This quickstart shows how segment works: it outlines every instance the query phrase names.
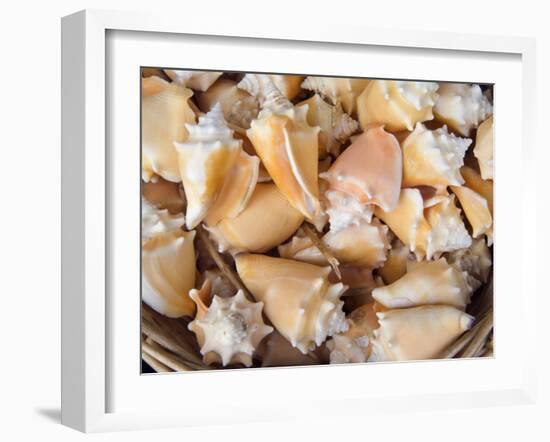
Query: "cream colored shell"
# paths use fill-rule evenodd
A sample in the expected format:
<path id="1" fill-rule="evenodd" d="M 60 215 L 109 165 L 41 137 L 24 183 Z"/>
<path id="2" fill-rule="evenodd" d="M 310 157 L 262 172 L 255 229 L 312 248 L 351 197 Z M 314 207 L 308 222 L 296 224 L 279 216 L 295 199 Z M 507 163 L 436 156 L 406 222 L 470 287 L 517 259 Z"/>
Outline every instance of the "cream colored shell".
<path id="1" fill-rule="evenodd" d="M 387 286 L 375 288 L 372 293 L 374 299 L 389 309 L 411 307 L 429 304 L 445 304 L 464 309 L 470 300 L 472 289 L 468 284 L 468 274 L 448 264 L 444 258 L 434 261 L 424 261 L 417 264 L 401 278 Z"/>
<path id="2" fill-rule="evenodd" d="M 437 97 L 434 108 L 434 112 L 437 118 L 449 126 L 450 128 L 463 136 L 468 136 L 472 130 L 491 115 L 493 110 L 489 100 L 483 94 L 479 85 L 475 84 L 471 85 L 462 83 L 442 83 L 439 88 Z"/>
<path id="3" fill-rule="evenodd" d="M 173 81 L 173 82 L 192 89 L 200 91 L 206 91 L 222 74 L 221 72 L 205 71 L 196 71 L 174 70 L 166 70 L 164 71 Z"/>
<path id="4" fill-rule="evenodd" d="M 216 295 L 211 297 L 205 292 L 208 288 L 208 283 L 200 290 L 191 289 L 190 296 L 197 306 L 197 316 L 188 326 L 189 330 L 193 331 L 196 335 L 204 361 L 209 365 L 215 363 L 221 363 L 223 366 L 240 363 L 248 367 L 252 366 L 252 355 L 264 337 L 273 331 L 273 328 L 264 324 L 262 316 L 263 302 L 255 303 L 248 301 L 240 289 L 234 297 L 222 298 Z"/>
<path id="5" fill-rule="evenodd" d="M 412 131 L 417 123 L 433 119 L 432 108 L 435 102 L 438 87 L 437 83 L 387 80 L 372 80 L 357 99 L 357 104 L 360 126 L 365 129 L 372 124 L 383 124 L 387 130 L 394 132 L 405 130 Z"/>
<path id="6" fill-rule="evenodd" d="M 261 255 L 242 254 L 237 256 L 235 260 L 238 273 L 243 282 L 258 301 L 262 301 L 265 306 L 264 312 L 277 330 L 295 347 L 305 354 L 321 345 L 329 336 L 347 330 L 348 326 L 342 309 L 343 303 L 340 298 L 346 287 L 342 283 L 331 284 L 328 279 L 331 267 L 320 267 L 306 263 Z"/>
<path id="7" fill-rule="evenodd" d="M 330 222 L 330 230 L 335 232 L 341 230 L 353 225 L 359 225 L 363 223 L 370 223 L 372 219 L 374 211 L 374 205 L 367 203 L 362 203 L 355 198 L 355 196 L 336 190 L 329 190 L 324 192 L 324 199 L 323 203 Z"/>
<path id="8" fill-rule="evenodd" d="M 464 185 L 482 196 L 487 202 L 491 215 L 493 212 L 493 180 L 483 180 L 477 171 L 476 171 L 470 167 L 465 166 L 461 168 L 461 174 L 465 181 Z"/>
<path id="9" fill-rule="evenodd" d="M 472 327 L 474 318 L 461 310 L 451 306 L 441 305 L 431 305 L 418 307 L 390 310 L 377 314 L 380 325 L 378 329 L 374 331 L 373 352 L 369 361 L 396 361 L 433 359 L 438 357 L 442 351 L 464 332 Z"/>
<path id="10" fill-rule="evenodd" d="M 461 186 L 452 186 L 451 188 L 453 192 L 457 197 L 472 228 L 472 235 L 474 239 L 484 234 L 487 236 L 489 244 L 491 246 L 493 239 L 493 222 L 491 212 L 485 199 L 479 194 L 467 187 Z"/>
<path id="11" fill-rule="evenodd" d="M 463 272 L 467 272 L 468 276 L 468 284 L 475 290 L 488 281 L 491 270 L 492 262 L 490 251 L 484 238 L 479 238 L 474 240 L 469 248 L 459 250 L 448 253 L 446 257 L 449 264 L 453 265 Z"/>
<path id="12" fill-rule="evenodd" d="M 231 253 L 244 252 L 265 252 L 288 239 L 300 226 L 304 219 L 301 213 L 291 206 L 274 184 L 270 183 L 258 183 L 255 188 L 246 208 L 237 216 L 233 218 L 225 218 L 216 225 L 207 227 L 211 235 L 218 245 L 218 251 L 223 252 L 227 251 Z"/>
<path id="13" fill-rule="evenodd" d="M 351 115 L 356 113 L 356 98 L 366 87 L 369 84 L 370 80 L 365 79 L 343 78 L 322 77 L 308 76 L 302 84 L 302 89 L 310 90 L 318 93 L 329 100 L 333 105 L 341 104 L 345 112 Z"/>
<path id="14" fill-rule="evenodd" d="M 286 99 L 291 100 L 300 92 L 300 85 L 304 77 L 291 75 L 254 74 L 246 74 L 238 84 L 239 88 L 247 92 L 251 95 L 256 97 L 262 105 L 273 89 L 276 88 Z"/>
<path id="15" fill-rule="evenodd" d="M 481 176 L 484 180 L 493 179 L 493 162 L 494 164 L 493 155 L 493 116 L 491 116 L 480 125 L 477 130 L 476 143 L 473 150 L 474 154 L 478 160 Z"/>
<path id="16" fill-rule="evenodd" d="M 465 153 L 471 143 L 471 139 L 461 138 L 449 133 L 446 127 L 431 131 L 421 124 L 417 124 L 413 132 L 402 142 L 403 154 L 403 187 L 428 186 L 439 188 L 444 188 L 449 185 L 461 185 L 464 181 L 459 170 L 463 166 Z"/>
<path id="17" fill-rule="evenodd" d="M 195 115 L 189 105 L 189 98 L 194 94 L 191 90 L 176 84 L 167 82 L 156 76 L 142 78 L 141 118 L 142 142 L 142 179 L 147 182 L 155 179 L 156 174 L 169 181 L 176 182 L 181 182 L 178 164 L 178 156 L 173 143 L 186 141 L 188 134 L 186 124 L 195 123 Z"/>

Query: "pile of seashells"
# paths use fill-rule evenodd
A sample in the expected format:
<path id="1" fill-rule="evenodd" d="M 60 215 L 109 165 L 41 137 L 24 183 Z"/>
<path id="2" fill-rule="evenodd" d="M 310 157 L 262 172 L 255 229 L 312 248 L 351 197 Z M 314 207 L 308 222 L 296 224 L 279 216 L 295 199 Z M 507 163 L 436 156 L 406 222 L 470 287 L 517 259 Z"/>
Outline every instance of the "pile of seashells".
<path id="1" fill-rule="evenodd" d="M 144 308 L 161 318 L 176 318 L 184 325 L 181 339 L 189 341 L 204 369 L 432 359 L 446 357 L 444 351 L 477 323 L 471 304 L 491 284 L 493 229 L 493 142 L 492 87 L 469 84 L 151 69 L 142 69 L 142 297 Z M 492 337 L 487 338 L 486 351 L 476 355 L 492 355 Z"/>

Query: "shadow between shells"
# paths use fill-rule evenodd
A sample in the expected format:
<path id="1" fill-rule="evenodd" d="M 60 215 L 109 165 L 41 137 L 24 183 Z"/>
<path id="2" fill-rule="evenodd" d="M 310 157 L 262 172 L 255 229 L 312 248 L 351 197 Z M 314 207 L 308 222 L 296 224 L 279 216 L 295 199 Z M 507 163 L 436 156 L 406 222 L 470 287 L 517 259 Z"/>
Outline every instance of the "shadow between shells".
<path id="1" fill-rule="evenodd" d="M 142 151 L 142 358 L 156 373 L 203 370 L 479 357 L 493 357 L 493 99 L 491 86 L 474 84 L 197 71 L 147 68 L 141 69 Z"/>

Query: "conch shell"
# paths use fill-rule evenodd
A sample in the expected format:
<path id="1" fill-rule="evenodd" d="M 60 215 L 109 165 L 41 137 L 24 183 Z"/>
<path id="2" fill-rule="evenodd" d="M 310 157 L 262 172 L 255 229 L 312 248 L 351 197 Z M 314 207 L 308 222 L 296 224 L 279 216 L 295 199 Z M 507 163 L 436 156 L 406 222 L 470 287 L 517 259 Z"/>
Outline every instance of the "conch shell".
<path id="1" fill-rule="evenodd" d="M 491 116 L 480 125 L 477 130 L 476 143 L 473 150 L 474 154 L 478 160 L 481 176 L 484 180 L 493 179 L 493 116 Z"/>
<path id="2" fill-rule="evenodd" d="M 377 221 L 369 224 L 365 223 L 349 226 L 344 229 L 336 231 L 330 231 L 322 237 L 322 241 L 341 263 L 357 267 L 377 268 L 385 261 L 387 252 L 390 247 L 387 236 L 388 228 Z M 327 265 L 328 263 L 323 255 L 308 237 L 294 236 L 290 243 L 279 246 L 278 250 L 281 257 L 298 260 L 320 265 Z"/>
<path id="3" fill-rule="evenodd" d="M 491 245 L 493 234 L 492 230 L 493 222 L 491 212 L 485 199 L 485 198 L 469 188 L 462 186 L 451 186 L 452 191 L 457 197 L 472 228 L 472 234 L 473 238 L 477 238 L 483 234 L 487 235 L 489 245 Z"/>
<path id="4" fill-rule="evenodd" d="M 302 89 L 310 90 L 318 93 L 329 100 L 333 105 L 341 104 L 345 112 L 351 115 L 356 112 L 356 98 L 367 86 L 371 80 L 355 78 L 340 78 L 322 77 L 308 76 L 302 84 Z"/>
<path id="5" fill-rule="evenodd" d="M 444 258 L 434 261 L 423 261 L 414 265 L 405 275 L 393 283 L 387 286 L 375 288 L 372 293 L 374 299 L 389 309 L 411 307 L 428 304 L 445 304 L 464 309 L 470 300 L 472 289 L 468 284 L 468 274 L 448 264 Z"/>
<path id="6" fill-rule="evenodd" d="M 418 307 L 390 310 L 377 313 L 380 327 L 374 331 L 373 352 L 368 361 L 396 361 L 432 359 L 437 358 L 446 347 L 473 325 L 474 318 L 461 310 L 451 306 L 441 305 L 430 305 Z"/>
<path id="7" fill-rule="evenodd" d="M 240 254 L 235 259 L 238 274 L 246 286 L 258 301 L 264 302 L 265 306 L 264 312 L 277 330 L 295 347 L 305 354 L 322 344 L 328 336 L 347 330 L 348 326 L 342 309 L 343 303 L 340 298 L 345 289 L 343 283 L 331 284 L 328 279 L 331 267 L 320 267 L 305 263 L 262 255 Z"/>
<path id="8" fill-rule="evenodd" d="M 370 223 L 372 219 L 374 211 L 374 206 L 367 203 L 362 203 L 355 198 L 355 196 L 336 190 L 325 190 L 324 197 L 324 203 L 330 223 L 330 230 L 335 231 L 342 230 L 352 225 L 358 225 L 364 223 Z"/>
<path id="9" fill-rule="evenodd" d="M 168 181 L 177 182 L 181 181 L 178 165 L 178 156 L 173 142 L 183 142 L 187 139 L 188 133 L 185 125 L 188 123 L 193 124 L 195 120 L 195 115 L 189 105 L 189 98 L 194 94 L 191 90 L 176 84 L 168 82 L 156 76 L 142 78 L 142 176 L 145 182 L 153 180 L 158 175 Z"/>
<path id="10" fill-rule="evenodd" d="M 361 127 L 365 129 L 372 123 L 383 124 L 387 130 L 394 132 L 405 130 L 412 131 L 417 123 L 433 119 L 432 109 L 437 96 L 438 83 L 428 82 L 398 81 L 390 80 L 372 80 L 357 99 L 358 116 Z"/>
<path id="11" fill-rule="evenodd" d="M 355 197 L 360 204 L 372 204 L 380 207 L 387 211 L 393 210 L 397 205 L 399 198 L 401 186 L 402 164 L 402 153 L 397 139 L 391 134 L 384 131 L 383 127 L 377 126 L 368 129 L 353 142 L 336 160 L 327 172 L 320 176 L 328 181 L 330 190 L 337 190 Z"/>
<path id="12" fill-rule="evenodd" d="M 408 246 L 406 246 L 400 239 L 395 239 L 392 243 L 392 245 L 388 253 L 387 258 L 378 272 L 386 284 L 391 284 L 399 279 L 407 273 L 407 264 L 411 259 L 411 254 Z"/>
<path id="13" fill-rule="evenodd" d="M 142 198 L 142 300 L 159 313 L 171 317 L 192 316 L 195 310 L 194 304 L 188 297 L 189 290 L 193 287 L 195 280 L 195 255 L 193 243 L 195 232 L 186 232 L 180 229 L 184 222 L 184 218 L 180 215 L 172 215 L 166 210 L 157 210 Z"/>
<path id="14" fill-rule="evenodd" d="M 243 190 L 244 198 L 252 193 L 250 187 L 255 184 L 257 177 L 258 162 L 255 163 L 255 173 L 253 161 L 249 163 L 241 148 L 242 142 L 233 138 L 233 131 L 228 128 L 223 117 L 220 106 L 216 105 L 210 112 L 200 117 L 198 125 L 186 125 L 190 137 L 183 143 L 175 143 L 179 158 L 180 172 L 187 201 L 186 224 L 188 229 L 194 228 L 205 218 L 221 193 L 233 192 L 230 187 L 226 192 L 222 192 L 229 177 L 234 176 L 239 176 L 239 173 L 232 173 L 233 166 L 241 160 L 251 169 L 245 181 L 239 189 Z M 237 196 L 237 202 L 233 205 L 223 200 L 224 204 L 241 208 L 246 204 L 242 200 L 240 192 Z M 218 213 L 217 218 L 221 217 Z"/>
<path id="15" fill-rule="evenodd" d="M 275 87 L 286 99 L 290 100 L 296 97 L 300 91 L 300 85 L 303 80 L 304 76 L 288 75 L 254 74 L 246 74 L 238 85 L 239 88 L 247 92 L 258 99 L 262 104 Z"/>
<path id="16" fill-rule="evenodd" d="M 163 71 L 171 78 L 173 82 L 192 89 L 200 91 L 206 91 L 222 74 L 222 72 L 204 71 L 167 70 L 166 70 Z"/>
<path id="17" fill-rule="evenodd" d="M 331 105 L 324 101 L 318 94 L 314 94 L 313 96 L 297 104 L 296 107 L 307 106 L 307 113 L 306 118 L 309 125 L 313 127 L 316 126 L 320 127 L 319 138 L 319 154 L 320 158 L 324 158 L 328 154 L 338 155 L 341 144 L 345 142 L 350 136 L 358 130 L 358 123 L 347 114 L 342 111 L 340 106 Z"/>
<path id="18" fill-rule="evenodd" d="M 252 120 L 256 118 L 259 112 L 259 103 L 257 99 L 243 90 L 237 87 L 237 82 L 228 79 L 222 78 L 216 81 L 206 92 L 201 93 L 197 93 L 197 101 L 200 108 L 203 112 L 208 112 L 213 108 L 215 104 L 219 103 L 226 121 L 230 124 L 243 128 L 249 128 Z"/>
<path id="19" fill-rule="evenodd" d="M 197 313 L 195 318 L 187 327 L 196 334 L 203 360 L 207 364 L 220 363 L 224 366 L 231 364 L 242 364 L 248 367 L 252 366 L 252 355 L 264 337 L 273 331 L 273 328 L 264 324 L 262 316 L 263 302 L 255 303 L 248 301 L 240 289 L 236 295 L 229 298 L 222 298 L 216 295 L 212 297 L 208 280 L 203 286 L 200 291 L 195 289 L 191 290 L 189 295 L 197 307 Z"/>
<path id="20" fill-rule="evenodd" d="M 307 106 L 295 108 L 277 89 L 273 88 L 263 105 L 263 109 L 260 113 L 258 119 L 252 121 L 251 128 L 247 130 L 247 134 L 263 164 L 284 196 L 288 199 L 289 203 L 303 214 L 306 219 L 315 225 L 320 231 L 325 223 L 325 218 L 322 212 L 319 200 L 318 177 L 318 139 L 319 127 L 310 127 L 306 120 Z"/>
<path id="21" fill-rule="evenodd" d="M 224 218 L 215 226 L 208 226 L 207 228 L 211 235 L 217 243 L 220 252 L 228 251 L 232 253 L 243 252 L 265 252 L 288 239 L 300 226 L 304 219 L 301 213 L 291 206 L 274 184 L 270 183 L 258 183 L 255 188 L 246 208 L 237 216 L 233 218 Z"/>
<path id="22" fill-rule="evenodd" d="M 376 215 L 387 224 L 393 233 L 419 258 L 426 256 L 429 260 L 436 254 L 469 247 L 471 243 L 471 239 L 461 219 L 459 210 L 454 203 L 454 195 L 442 197 L 438 203 L 426 208 L 419 189 L 402 189 L 400 198 L 397 207 L 392 211 L 386 212 L 379 208 L 375 210 Z"/>
<path id="23" fill-rule="evenodd" d="M 403 149 L 403 187 L 428 186 L 439 188 L 444 188 L 449 185 L 461 185 L 464 181 L 460 173 L 460 169 L 463 165 L 466 151 L 471 143 L 471 139 L 461 138 L 449 133 L 445 126 L 434 131 L 428 130 L 423 124 L 417 124 L 414 131 L 405 139 L 402 145 Z"/>
<path id="24" fill-rule="evenodd" d="M 476 171 L 470 167 L 465 166 L 461 168 L 461 174 L 464 179 L 466 186 L 482 196 L 487 202 L 491 215 L 493 212 L 493 180 L 483 180 L 477 171 Z"/>
<path id="25" fill-rule="evenodd" d="M 438 95 L 434 107 L 434 112 L 437 118 L 449 126 L 450 128 L 463 136 L 468 136 L 473 128 L 477 128 L 479 123 L 487 119 L 493 112 L 492 106 L 486 96 L 484 96 L 479 85 L 476 84 L 470 85 L 462 83 L 444 83 L 439 86 Z"/>
<path id="26" fill-rule="evenodd" d="M 482 284 L 488 282 L 492 264 L 491 253 L 483 237 L 473 240 L 471 247 L 451 252 L 446 255 L 448 263 L 456 267 L 462 271 L 468 273 L 468 284 L 476 291 Z"/>
<path id="27" fill-rule="evenodd" d="M 357 363 L 366 362 L 370 355 L 372 348 L 372 340 L 374 337 L 374 330 L 379 327 L 378 320 L 373 303 L 369 303 L 355 309 L 348 317 L 349 327 L 346 332 L 337 334 L 327 341 L 327 347 L 330 351 L 330 364 L 349 363 Z"/>

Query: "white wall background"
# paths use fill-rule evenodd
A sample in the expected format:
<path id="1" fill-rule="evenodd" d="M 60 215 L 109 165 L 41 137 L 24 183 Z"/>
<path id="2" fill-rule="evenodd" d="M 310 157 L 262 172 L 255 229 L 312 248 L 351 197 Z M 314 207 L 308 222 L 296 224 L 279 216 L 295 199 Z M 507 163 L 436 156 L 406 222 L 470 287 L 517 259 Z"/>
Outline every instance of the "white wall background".
<path id="1" fill-rule="evenodd" d="M 0 288 L 0 438 L 6 441 L 29 440 L 83 440 L 85 436 L 59 425 L 60 309 L 60 17 L 86 7 L 131 10 L 152 10 L 181 15 L 182 26 L 196 16 L 220 15 L 229 20 L 277 20 L 300 17 L 327 27 L 336 22 L 378 27 L 531 36 L 537 37 L 539 157 L 539 258 L 533 257 L 533 278 L 538 268 L 540 304 L 532 309 L 539 322 L 539 383 L 540 397 L 538 406 L 511 407 L 445 412 L 383 415 L 352 421 L 310 422 L 125 433 L 92 436 L 94 440 L 148 441 L 152 439 L 249 440 L 347 440 L 462 440 L 550 440 L 549 336 L 548 318 L 550 294 L 541 276 L 547 263 L 548 235 L 542 226 L 549 225 L 548 209 L 542 201 L 548 202 L 548 149 L 547 132 L 550 67 L 550 47 L 549 14 L 542 1 L 500 2 L 461 0 L 456 2 L 399 0 L 367 3 L 342 0 L 307 2 L 303 0 L 256 2 L 212 0 L 207 2 L 122 0 L 62 0 L 46 2 L 22 0 L 3 4 L 0 20 L 0 160 L 3 165 L 0 174 L 1 209 L 0 222 L 1 283 Z"/>

